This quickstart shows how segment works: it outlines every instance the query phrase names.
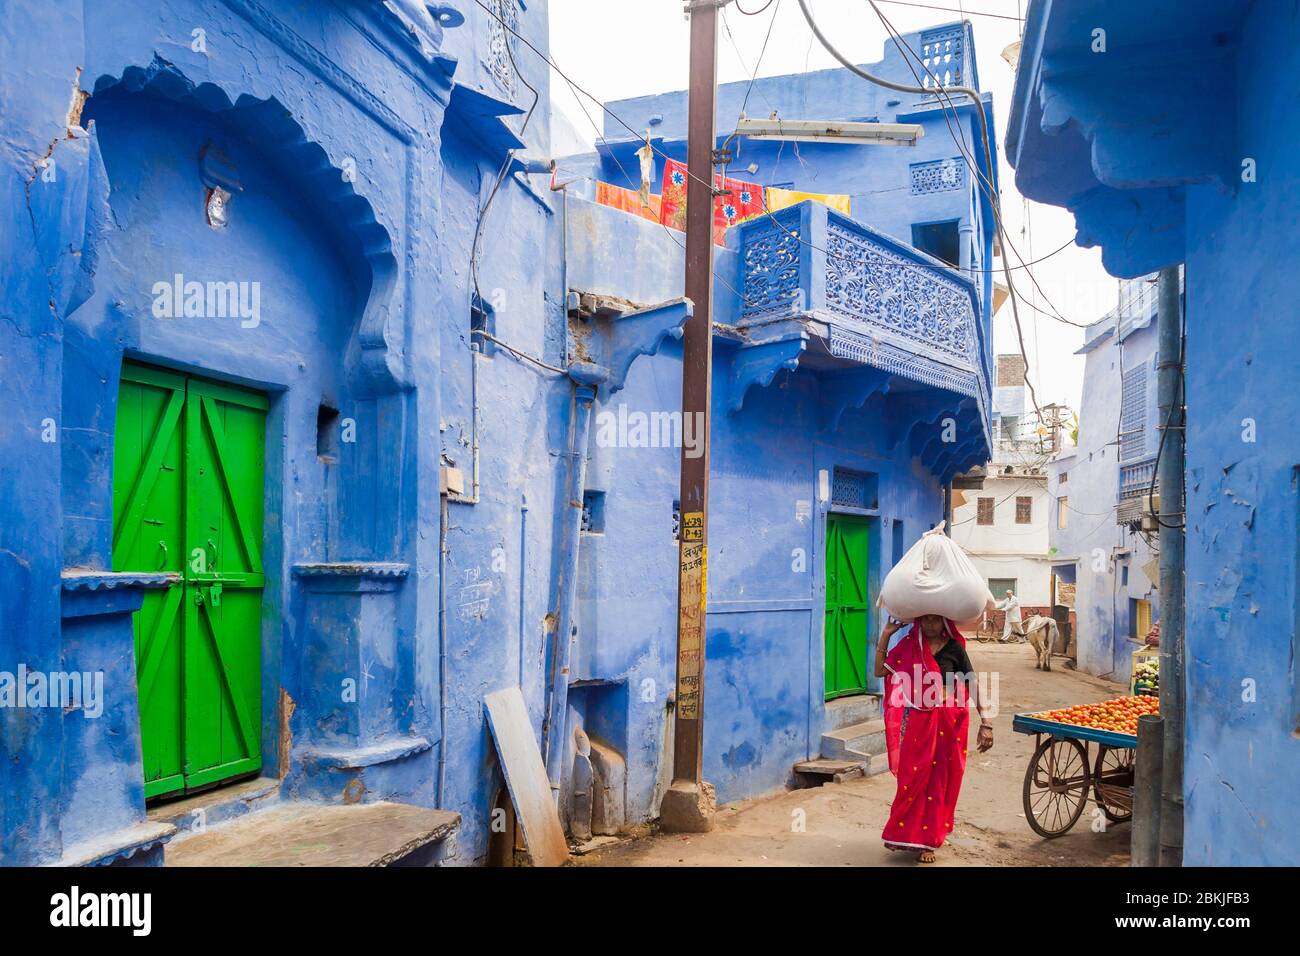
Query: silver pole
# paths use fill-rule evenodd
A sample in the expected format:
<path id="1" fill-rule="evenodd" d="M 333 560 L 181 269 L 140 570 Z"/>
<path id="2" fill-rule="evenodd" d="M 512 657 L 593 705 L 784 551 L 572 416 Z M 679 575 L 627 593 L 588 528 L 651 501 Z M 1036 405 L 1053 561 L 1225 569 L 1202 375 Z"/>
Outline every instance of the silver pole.
<path id="1" fill-rule="evenodd" d="M 1131 867 L 1153 867 L 1159 865 L 1160 849 L 1161 784 L 1163 769 L 1164 717 L 1152 714 L 1145 714 L 1139 717 L 1135 761 L 1135 772 L 1131 834 Z"/>

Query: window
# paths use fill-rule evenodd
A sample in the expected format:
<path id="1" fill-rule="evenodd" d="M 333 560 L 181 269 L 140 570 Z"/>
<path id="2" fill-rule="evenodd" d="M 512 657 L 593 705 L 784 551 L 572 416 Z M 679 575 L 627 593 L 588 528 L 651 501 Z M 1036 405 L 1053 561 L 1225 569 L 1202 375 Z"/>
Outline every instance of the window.
<path id="1" fill-rule="evenodd" d="M 1063 530 L 1068 528 L 1068 496 L 1062 496 L 1057 498 L 1057 529 Z"/>
<path id="2" fill-rule="evenodd" d="M 1144 362 L 1134 368 L 1124 370 L 1122 381 L 1120 436 L 1120 460 L 1127 462 L 1142 458 L 1147 452 L 1147 435 L 1146 424 L 1148 404 L 1148 364 Z"/>
<path id="3" fill-rule="evenodd" d="M 912 244 L 916 249 L 956 267 L 960 265 L 960 242 L 957 220 L 943 222 L 912 225 Z"/>
<path id="4" fill-rule="evenodd" d="M 1068 471 L 1062 471 L 1059 475 L 1058 484 L 1066 484 L 1068 481 Z"/>
<path id="5" fill-rule="evenodd" d="M 584 491 L 580 530 L 584 533 L 604 533 L 604 514 L 605 492 L 601 491 Z"/>
<path id="6" fill-rule="evenodd" d="M 1150 601 L 1143 599 L 1134 599 L 1132 603 L 1132 618 L 1134 626 L 1133 638 L 1139 642 L 1143 641 L 1152 627 L 1152 607 Z"/>
<path id="7" fill-rule="evenodd" d="M 1032 522 L 1032 496 L 1018 496 L 1016 499 L 1016 516 L 1015 520 L 1017 524 L 1028 524 Z"/>
<path id="8" fill-rule="evenodd" d="M 1005 600 L 1008 589 L 1014 594 L 1018 594 L 1018 579 L 1006 579 L 992 578 L 988 580 L 989 589 L 994 598 L 999 601 Z"/>
<path id="9" fill-rule="evenodd" d="M 870 510 L 878 507 L 877 493 L 878 481 L 874 473 L 856 471 L 836 466 L 833 470 L 831 502 L 835 506 Z"/>
<path id="10" fill-rule="evenodd" d="M 990 526 L 994 524 L 994 499 L 991 497 L 979 497 L 977 500 L 977 525 Z"/>

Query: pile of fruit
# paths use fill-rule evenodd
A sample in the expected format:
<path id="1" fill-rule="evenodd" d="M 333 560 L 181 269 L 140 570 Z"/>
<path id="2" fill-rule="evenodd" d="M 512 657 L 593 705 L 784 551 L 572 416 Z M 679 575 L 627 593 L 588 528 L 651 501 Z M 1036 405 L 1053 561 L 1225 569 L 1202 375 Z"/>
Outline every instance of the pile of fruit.
<path id="1" fill-rule="evenodd" d="M 1159 712 L 1159 698 L 1150 696 L 1132 696 L 1118 698 L 1097 703 L 1076 705 L 1072 707 L 1035 714 L 1036 718 L 1082 727 L 1136 735 L 1138 718 L 1144 714 L 1154 714 Z"/>
<path id="2" fill-rule="evenodd" d="M 1134 670 L 1135 689 L 1140 690 L 1159 691 L 1159 659 L 1151 659 L 1138 664 Z"/>

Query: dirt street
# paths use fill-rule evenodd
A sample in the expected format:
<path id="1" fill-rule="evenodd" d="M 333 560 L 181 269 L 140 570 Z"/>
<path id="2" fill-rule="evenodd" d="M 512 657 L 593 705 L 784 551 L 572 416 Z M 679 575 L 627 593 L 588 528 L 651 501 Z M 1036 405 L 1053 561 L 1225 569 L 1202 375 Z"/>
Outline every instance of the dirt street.
<path id="1" fill-rule="evenodd" d="M 1105 822 L 1091 802 L 1072 831 L 1058 840 L 1043 840 L 1027 825 L 1022 808 L 1022 785 L 1035 738 L 1011 731 L 1012 715 L 1066 704 L 1098 701 L 1127 693 L 1126 687 L 1067 669 L 1060 659 L 1050 674 L 1035 669 L 1032 649 L 1024 644 L 1001 646 L 970 641 L 968 648 L 976 669 L 999 673 L 997 716 L 993 718 L 995 743 L 989 754 L 975 752 L 974 721 L 970 737 L 971 750 L 953 834 L 938 853 L 937 866 L 1126 866 L 1128 862 L 1129 824 L 1106 825 L 1103 832 L 1093 832 Z M 772 795 L 721 807 L 712 833 L 688 836 L 653 834 L 575 859 L 578 866 L 774 866 L 783 865 L 862 866 L 914 865 L 914 855 L 885 850 L 879 837 L 895 790 L 895 777 L 886 772 L 875 777 Z"/>

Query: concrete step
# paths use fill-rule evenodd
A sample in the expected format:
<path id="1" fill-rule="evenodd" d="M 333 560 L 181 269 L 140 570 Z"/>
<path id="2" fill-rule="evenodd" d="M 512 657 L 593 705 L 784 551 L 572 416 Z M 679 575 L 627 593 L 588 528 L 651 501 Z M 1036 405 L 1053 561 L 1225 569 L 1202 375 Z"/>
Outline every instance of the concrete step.
<path id="1" fill-rule="evenodd" d="M 840 728 L 880 718 L 882 714 L 881 695 L 868 693 L 839 698 L 825 702 L 826 716 L 824 726 L 831 728 Z"/>
<path id="2" fill-rule="evenodd" d="M 796 763 L 793 768 L 797 777 L 807 778 L 803 782 L 816 786 L 828 781 L 840 783 L 846 780 L 865 775 L 864 762 L 852 759 L 836 760 L 820 758 Z"/>
<path id="3" fill-rule="evenodd" d="M 459 813 L 386 802 L 352 805 L 324 805 L 281 803 L 170 843 L 164 856 L 166 866 L 287 866 L 372 867 L 431 863 L 430 852 L 460 824 Z"/>
<path id="4" fill-rule="evenodd" d="M 881 753 L 868 755 L 863 764 L 863 772 L 865 776 L 869 777 L 888 772 L 889 770 L 887 753 Z"/>
<path id="5" fill-rule="evenodd" d="M 177 830 L 176 840 L 184 839 L 187 834 L 202 832 L 209 827 L 224 823 L 254 811 L 264 809 L 278 802 L 280 783 L 275 778 L 259 777 L 184 798 L 152 804 L 147 811 L 148 821 L 172 824 Z"/>
<path id="6" fill-rule="evenodd" d="M 883 719 L 873 719 L 826 732 L 821 736 L 821 757 L 834 760 L 859 759 L 886 752 L 885 729 Z"/>

